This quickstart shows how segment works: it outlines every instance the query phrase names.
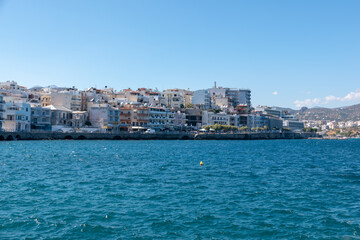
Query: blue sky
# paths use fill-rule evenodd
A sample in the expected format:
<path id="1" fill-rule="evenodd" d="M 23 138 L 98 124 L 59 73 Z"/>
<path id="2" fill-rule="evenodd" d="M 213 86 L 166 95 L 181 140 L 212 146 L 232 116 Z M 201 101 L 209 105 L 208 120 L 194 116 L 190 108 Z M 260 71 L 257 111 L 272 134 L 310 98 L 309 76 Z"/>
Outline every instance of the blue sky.
<path id="1" fill-rule="evenodd" d="M 129 1 L 111 0 L 102 1 L 82 0 L 0 0 L 0 81 L 13 80 L 28 87 L 39 85 L 75 86 L 82 89 L 92 86 L 101 87 L 110 86 L 116 89 L 146 87 L 162 89 L 179 87 L 193 90 L 211 87 L 216 80 L 219 86 L 251 89 L 253 104 L 290 107 L 313 106 L 335 107 L 360 103 L 360 0 L 335 1 L 329 0 L 289 1 L 273 0 L 253 1 L 177 0 L 133 0 Z"/>

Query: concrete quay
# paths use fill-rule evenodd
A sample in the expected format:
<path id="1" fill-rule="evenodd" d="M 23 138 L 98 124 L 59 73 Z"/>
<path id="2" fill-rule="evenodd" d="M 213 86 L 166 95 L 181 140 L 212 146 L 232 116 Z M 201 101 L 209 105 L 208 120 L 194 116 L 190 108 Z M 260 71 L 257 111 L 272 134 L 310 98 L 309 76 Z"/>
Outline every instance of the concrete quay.
<path id="1" fill-rule="evenodd" d="M 275 139 L 307 139 L 311 137 L 315 137 L 317 135 L 313 133 L 304 133 L 284 132 L 280 133 L 270 132 L 264 133 L 266 132 L 262 132 L 256 133 L 252 132 L 250 133 L 238 133 L 230 134 L 224 133 L 210 134 L 212 133 L 206 134 L 195 134 L 194 139 L 197 140 L 263 140 L 270 139 L 268 140 Z"/>
<path id="2" fill-rule="evenodd" d="M 38 132 L 34 133 L 30 132 L 0 132 L 0 141 L 23 140 L 254 140 L 277 139 L 306 139 L 316 137 L 316 134 L 312 133 L 295 133 L 291 132 L 273 133 L 272 132 L 268 133 L 170 133 L 172 132 L 164 133 L 147 134 L 141 133 L 135 133 L 123 132 L 114 134 L 112 133 L 70 133 L 48 132 Z"/>

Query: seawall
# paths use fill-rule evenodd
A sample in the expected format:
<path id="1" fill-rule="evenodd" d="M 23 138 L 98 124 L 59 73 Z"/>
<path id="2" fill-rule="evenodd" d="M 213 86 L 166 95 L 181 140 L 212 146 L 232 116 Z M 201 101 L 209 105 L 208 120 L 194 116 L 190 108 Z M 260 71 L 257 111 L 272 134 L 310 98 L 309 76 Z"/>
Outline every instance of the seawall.
<path id="1" fill-rule="evenodd" d="M 202 134 L 194 133 L 157 133 L 153 134 L 135 133 L 130 133 L 126 132 L 114 134 L 106 133 L 69 133 L 47 132 L 28 133 L 26 132 L 0 132 L 0 140 L 50 140 L 253 140 L 276 139 L 306 139 L 312 137 L 316 137 L 316 134 L 312 133 L 295 133 L 291 132 L 275 133 L 238 133 L 234 134 L 228 133 L 200 133 Z"/>
<path id="2" fill-rule="evenodd" d="M 261 133 L 251 133 L 223 134 L 222 133 L 216 134 L 196 134 L 194 137 L 195 140 L 261 140 L 270 139 L 268 140 L 275 139 L 306 139 L 317 136 L 313 133 L 296 133 L 292 132 L 272 133 L 273 132 L 267 133 L 263 133 L 259 132 Z"/>

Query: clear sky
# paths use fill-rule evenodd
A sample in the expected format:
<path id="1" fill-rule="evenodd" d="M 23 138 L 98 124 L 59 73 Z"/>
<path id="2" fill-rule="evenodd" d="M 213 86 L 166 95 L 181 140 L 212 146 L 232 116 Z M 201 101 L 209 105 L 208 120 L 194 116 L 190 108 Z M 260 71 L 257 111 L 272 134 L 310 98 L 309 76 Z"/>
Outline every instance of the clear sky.
<path id="1" fill-rule="evenodd" d="M 360 0 L 354 0 L 272 0 L 231 1 L 207 0 L 97 0 L 0 0 L 0 81 L 14 80 L 27 87 L 38 85 L 77 86 L 80 90 L 92 86 L 100 88 L 107 86 L 117 89 L 145 87 L 157 88 L 161 90 L 168 88 L 189 88 L 193 90 L 212 87 L 215 80 L 218 86 L 252 89 L 252 104 L 297 108 L 303 105 L 333 107 L 360 103 Z"/>

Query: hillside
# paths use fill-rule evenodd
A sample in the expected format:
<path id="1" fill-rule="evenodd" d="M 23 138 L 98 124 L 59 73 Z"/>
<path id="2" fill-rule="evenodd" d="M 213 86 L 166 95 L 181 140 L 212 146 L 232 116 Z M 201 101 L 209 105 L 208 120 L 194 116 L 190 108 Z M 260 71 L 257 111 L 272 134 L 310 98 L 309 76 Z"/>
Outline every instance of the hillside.
<path id="1" fill-rule="evenodd" d="M 309 108 L 303 108 L 300 110 L 296 111 L 296 115 L 302 120 L 324 120 L 347 121 L 351 120 L 355 121 L 359 121 L 360 119 L 360 104 L 356 104 L 358 105 L 346 106 L 348 107 L 332 108 L 322 108 L 318 107 L 314 108 L 307 109 Z"/>

